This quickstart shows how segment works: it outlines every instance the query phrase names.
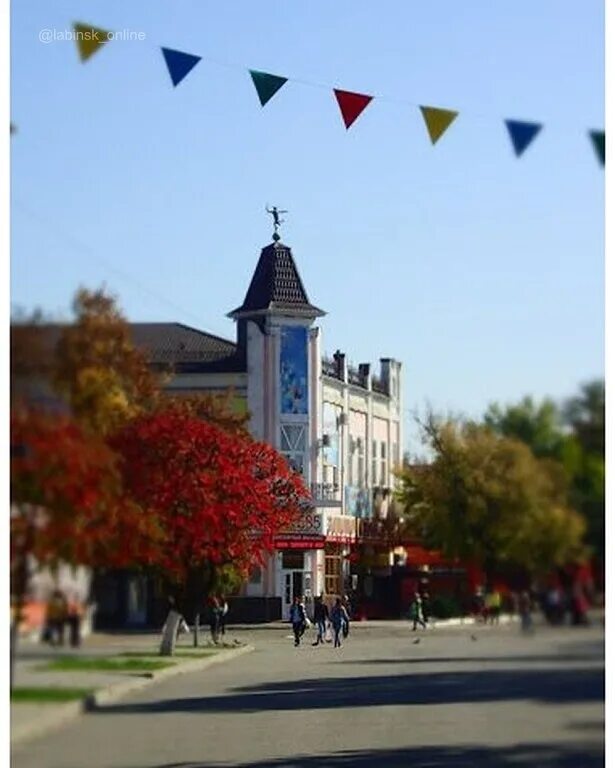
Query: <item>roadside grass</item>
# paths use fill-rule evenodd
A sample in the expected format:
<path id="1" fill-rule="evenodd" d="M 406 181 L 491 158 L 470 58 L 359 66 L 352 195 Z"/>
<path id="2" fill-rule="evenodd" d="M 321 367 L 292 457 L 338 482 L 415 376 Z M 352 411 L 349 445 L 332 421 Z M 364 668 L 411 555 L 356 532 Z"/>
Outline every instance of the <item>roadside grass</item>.
<path id="1" fill-rule="evenodd" d="M 159 652 L 155 651 L 142 653 L 138 652 L 124 652 L 119 656 L 130 658 L 150 659 L 173 658 L 177 657 L 182 658 L 198 658 L 211 656 L 218 652 L 218 649 L 214 648 L 209 649 L 205 648 L 187 649 L 189 648 L 181 648 L 175 651 L 174 655 L 170 657 L 161 657 Z"/>
<path id="2" fill-rule="evenodd" d="M 57 658 L 38 668 L 41 671 L 57 671 L 70 672 L 74 671 L 93 672 L 148 672 L 174 666 L 174 662 L 159 659 L 146 658 L 144 654 L 137 654 L 137 658 L 109 657 L 76 657 L 66 656 Z"/>
<path id="3" fill-rule="evenodd" d="M 16 687 L 11 692 L 10 698 L 12 702 L 19 703 L 53 703 L 74 701 L 82 699 L 97 690 L 93 688 L 70 688 L 48 687 Z"/>

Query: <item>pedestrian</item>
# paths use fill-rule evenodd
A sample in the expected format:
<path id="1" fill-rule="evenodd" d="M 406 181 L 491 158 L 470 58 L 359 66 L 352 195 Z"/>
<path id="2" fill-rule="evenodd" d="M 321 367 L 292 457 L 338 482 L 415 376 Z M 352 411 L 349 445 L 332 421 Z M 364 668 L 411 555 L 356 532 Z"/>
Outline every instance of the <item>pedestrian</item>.
<path id="1" fill-rule="evenodd" d="M 342 632 L 345 624 L 349 623 L 349 618 L 348 613 L 342 602 L 341 598 L 338 597 L 331 612 L 331 622 L 334 633 L 334 647 L 341 647 L 340 633 Z"/>
<path id="2" fill-rule="evenodd" d="M 229 609 L 228 603 L 224 595 L 221 595 L 220 600 L 220 633 L 225 637 L 226 629 L 226 625 L 227 617 Z"/>
<path id="3" fill-rule="evenodd" d="M 429 593 L 425 591 L 422 595 L 421 599 L 422 617 L 426 625 L 428 625 L 431 615 L 431 609 Z"/>
<path id="4" fill-rule="evenodd" d="M 295 596 L 293 603 L 290 609 L 290 619 L 293 629 L 295 647 L 299 647 L 301 638 L 305 631 L 307 623 L 307 618 L 304 606 L 299 596 Z"/>
<path id="5" fill-rule="evenodd" d="M 314 622 L 317 628 L 317 637 L 313 645 L 316 646 L 320 644 L 324 644 L 327 626 L 327 622 L 329 619 L 329 613 L 328 608 L 324 601 L 324 595 L 322 594 L 315 599 L 314 614 Z"/>
<path id="6" fill-rule="evenodd" d="M 531 598 L 528 592 L 524 591 L 521 595 L 519 601 L 519 609 L 521 621 L 521 628 L 524 633 L 528 633 L 532 631 L 532 616 L 531 612 L 532 608 L 532 603 Z"/>
<path id="7" fill-rule="evenodd" d="M 343 637 L 346 638 L 349 636 L 349 628 L 350 618 L 352 615 L 351 601 L 348 595 L 345 595 L 342 602 L 343 606 L 346 611 L 346 617 L 343 624 L 342 631 Z"/>
<path id="8" fill-rule="evenodd" d="M 79 647 L 81 643 L 81 624 L 84 613 L 83 605 L 78 594 L 74 592 L 70 596 L 67 602 L 66 621 L 69 628 L 70 645 L 74 648 Z"/>
<path id="9" fill-rule="evenodd" d="M 67 603 L 64 593 L 59 589 L 55 589 L 52 593 L 46 608 L 46 628 L 44 636 L 52 646 L 64 645 L 64 629 L 67 616 Z"/>
<path id="10" fill-rule="evenodd" d="M 410 607 L 410 620 L 413 621 L 413 627 L 412 631 L 416 631 L 417 624 L 420 624 L 424 629 L 427 627 L 423 618 L 421 597 L 418 591 L 415 595 Z"/>
<path id="11" fill-rule="evenodd" d="M 502 598 L 500 592 L 495 588 L 489 595 L 490 599 L 489 604 L 489 620 L 491 624 L 499 624 L 500 613 L 501 611 Z"/>
<path id="12" fill-rule="evenodd" d="M 214 644 L 218 644 L 222 611 L 222 607 L 219 598 L 216 596 L 212 596 L 209 601 L 210 617 L 210 628 L 212 640 Z"/>

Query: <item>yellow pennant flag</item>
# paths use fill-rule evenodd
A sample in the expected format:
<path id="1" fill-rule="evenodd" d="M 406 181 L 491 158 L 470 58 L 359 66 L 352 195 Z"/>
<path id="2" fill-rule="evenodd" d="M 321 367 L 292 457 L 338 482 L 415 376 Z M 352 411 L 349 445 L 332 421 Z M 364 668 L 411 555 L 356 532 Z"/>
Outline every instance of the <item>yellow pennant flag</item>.
<path id="1" fill-rule="evenodd" d="M 458 111 L 454 111 L 431 107 L 421 106 L 420 108 L 431 140 L 434 145 L 439 139 L 458 115 Z"/>
<path id="2" fill-rule="evenodd" d="M 88 60 L 105 43 L 112 37 L 112 33 L 105 30 L 81 23 L 74 23 L 73 27 L 79 55 L 82 62 Z"/>

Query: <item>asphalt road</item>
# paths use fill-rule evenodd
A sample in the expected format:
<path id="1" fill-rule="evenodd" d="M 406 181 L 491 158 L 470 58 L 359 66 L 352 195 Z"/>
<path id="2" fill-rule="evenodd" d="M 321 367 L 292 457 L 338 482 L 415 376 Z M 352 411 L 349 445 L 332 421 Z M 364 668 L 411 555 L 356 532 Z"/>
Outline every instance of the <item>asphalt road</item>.
<path id="1" fill-rule="evenodd" d="M 165 681 L 14 750 L 12 768 L 193 768 L 223 766 L 334 768 L 397 766 L 405 768 L 520 768 L 594 768 L 604 764 L 604 633 L 602 628 L 539 628 L 532 637 L 522 636 L 517 625 L 498 628 L 447 628 L 413 634 L 407 624 L 355 629 L 342 649 L 310 646 L 311 636 L 296 650 L 285 628 L 230 633 L 254 644 L 257 651 L 190 677 L 184 675 Z"/>

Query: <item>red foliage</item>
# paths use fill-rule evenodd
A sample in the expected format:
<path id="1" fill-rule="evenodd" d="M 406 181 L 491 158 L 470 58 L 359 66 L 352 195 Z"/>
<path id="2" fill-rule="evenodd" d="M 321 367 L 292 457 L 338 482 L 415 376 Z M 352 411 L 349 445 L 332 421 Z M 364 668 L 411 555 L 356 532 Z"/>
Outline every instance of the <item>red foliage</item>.
<path id="1" fill-rule="evenodd" d="M 292 472 L 283 458 L 274 449 L 240 434 L 231 434 L 216 426 L 173 409 L 134 419 L 109 442 L 121 458 L 120 467 L 125 491 L 145 513 L 155 519 L 162 534 L 162 541 L 157 549 L 157 565 L 177 581 L 185 581 L 190 570 L 208 564 L 216 566 L 231 563 L 242 571 L 261 559 L 263 551 L 273 549 L 273 536 L 294 519 L 307 492 L 299 476 Z"/>
<path id="2" fill-rule="evenodd" d="M 155 540 L 155 532 L 137 507 L 121 498 L 120 478 L 114 454 L 104 442 L 83 432 L 80 427 L 68 418 L 20 407 L 11 413 L 11 558 L 14 565 L 28 555 L 34 557 L 38 566 L 53 565 L 61 561 L 68 563 L 113 566 L 129 565 L 138 557 L 141 562 L 147 556 L 142 543 Z"/>

